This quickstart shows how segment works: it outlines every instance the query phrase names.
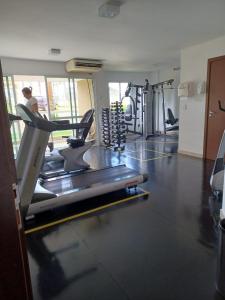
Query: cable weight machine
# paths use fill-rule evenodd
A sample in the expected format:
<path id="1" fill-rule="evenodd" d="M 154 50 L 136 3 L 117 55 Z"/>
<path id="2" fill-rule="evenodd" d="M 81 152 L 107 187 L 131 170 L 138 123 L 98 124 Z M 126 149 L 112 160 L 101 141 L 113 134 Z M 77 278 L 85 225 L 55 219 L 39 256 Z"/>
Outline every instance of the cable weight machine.
<path id="1" fill-rule="evenodd" d="M 166 134 L 169 129 L 166 126 L 166 124 L 170 124 L 174 125 L 178 120 L 179 119 L 175 119 L 172 113 L 171 109 L 168 109 L 168 114 L 170 113 L 171 115 L 168 120 L 166 120 L 165 103 L 165 92 L 164 94 L 165 89 L 174 89 L 172 86 L 174 79 L 171 79 L 164 81 L 151 85 L 146 82 L 146 86 L 144 94 L 144 136 L 146 140 L 151 137 L 157 136 L 161 135 L 161 132 L 156 130 L 156 120 L 158 123 L 159 121 L 159 106 L 157 110 L 156 103 L 157 105 L 156 98 L 156 94 L 161 95 L 162 105 L 162 116 L 163 130 L 163 134 L 167 135 Z M 156 114 L 158 114 L 158 116 L 157 121 L 156 118 Z M 159 101 L 158 104 L 159 105 Z"/>
<path id="2" fill-rule="evenodd" d="M 143 125 L 143 90 L 144 86 L 142 85 L 133 84 L 132 82 L 129 82 L 124 96 L 121 100 L 121 102 L 125 108 L 124 115 L 125 113 L 125 118 L 126 132 L 141 135 L 143 135 L 144 130 Z"/>

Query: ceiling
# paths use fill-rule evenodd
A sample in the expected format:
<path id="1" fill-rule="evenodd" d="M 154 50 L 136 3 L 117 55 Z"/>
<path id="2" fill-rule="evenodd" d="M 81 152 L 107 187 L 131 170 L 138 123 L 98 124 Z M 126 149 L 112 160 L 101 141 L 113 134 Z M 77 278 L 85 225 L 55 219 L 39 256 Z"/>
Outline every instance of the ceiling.
<path id="1" fill-rule="evenodd" d="M 96 58 L 104 60 L 105 68 L 110 69 L 146 71 L 167 66 L 177 66 L 179 62 L 179 52 L 181 48 L 200 43 L 225 34 L 225 0 L 126 0 L 121 7 L 120 15 L 112 19 L 98 18 L 98 8 L 104 1 L 96 0 L 0 0 L 0 56 L 59 61 L 66 61 L 73 57 Z M 58 56 L 49 55 L 49 48 L 62 48 L 62 53 Z"/>

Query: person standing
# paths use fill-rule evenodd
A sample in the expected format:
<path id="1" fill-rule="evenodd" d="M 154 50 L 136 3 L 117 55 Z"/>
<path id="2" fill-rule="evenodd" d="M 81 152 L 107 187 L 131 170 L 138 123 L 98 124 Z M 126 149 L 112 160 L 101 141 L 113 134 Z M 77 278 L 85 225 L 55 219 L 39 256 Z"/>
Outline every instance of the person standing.
<path id="1" fill-rule="evenodd" d="M 22 90 L 23 96 L 27 99 L 27 103 L 25 104 L 26 106 L 30 111 L 34 113 L 34 112 L 38 112 L 38 103 L 36 98 L 32 96 L 32 88 L 24 87 Z"/>

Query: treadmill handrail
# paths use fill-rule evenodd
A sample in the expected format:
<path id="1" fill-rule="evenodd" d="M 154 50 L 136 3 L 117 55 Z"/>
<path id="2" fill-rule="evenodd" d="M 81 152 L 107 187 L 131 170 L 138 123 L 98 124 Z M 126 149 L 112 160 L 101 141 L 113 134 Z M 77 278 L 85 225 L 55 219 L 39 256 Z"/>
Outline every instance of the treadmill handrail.
<path id="1" fill-rule="evenodd" d="M 29 110 L 26 106 L 22 104 L 17 104 L 16 109 L 18 114 L 25 123 L 27 123 L 31 126 L 49 132 L 66 130 L 81 129 L 88 128 L 90 124 L 86 123 L 79 123 L 61 124 L 54 122 L 49 121 L 39 116 L 42 116 L 38 113 L 34 113 Z"/>
<path id="2" fill-rule="evenodd" d="M 53 123 L 55 124 L 57 128 L 52 131 L 56 131 L 66 130 L 75 129 L 81 129 L 86 128 L 90 125 L 87 123 L 81 123 L 83 124 L 77 123 L 63 124 Z M 52 123 L 54 122 L 49 122 Z"/>
<path id="3" fill-rule="evenodd" d="M 9 116 L 9 120 L 12 121 L 22 120 L 22 118 L 20 116 L 9 113 L 8 116 Z"/>

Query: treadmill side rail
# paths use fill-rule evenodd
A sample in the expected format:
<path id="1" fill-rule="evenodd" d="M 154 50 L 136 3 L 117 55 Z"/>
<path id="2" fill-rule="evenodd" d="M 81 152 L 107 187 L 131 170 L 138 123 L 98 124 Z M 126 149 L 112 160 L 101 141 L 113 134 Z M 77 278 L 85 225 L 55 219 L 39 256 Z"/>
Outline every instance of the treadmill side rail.
<path id="1" fill-rule="evenodd" d="M 35 203 L 31 204 L 29 207 L 27 215 L 33 215 L 41 212 L 70 204 L 76 202 L 94 197 L 101 195 L 107 194 L 107 193 L 115 191 L 133 187 L 145 181 L 146 175 L 136 175 L 134 177 L 111 183 L 102 184 L 101 187 L 97 185 L 93 187 L 70 193 L 67 193 L 56 198 L 49 199 Z"/>
<path id="2" fill-rule="evenodd" d="M 20 146 L 20 154 L 21 152 L 20 158 L 23 157 L 23 167 L 21 167 L 18 170 L 20 173 L 21 178 L 18 183 L 18 188 L 20 195 L 21 201 L 20 203 L 22 215 L 25 216 L 30 205 L 32 200 L 32 196 L 34 192 L 37 181 L 41 167 L 45 151 L 49 138 L 49 133 L 38 129 L 33 130 L 31 126 L 24 130 L 30 130 L 33 132 L 33 136 L 31 140 L 22 141 L 24 142 Z"/>

